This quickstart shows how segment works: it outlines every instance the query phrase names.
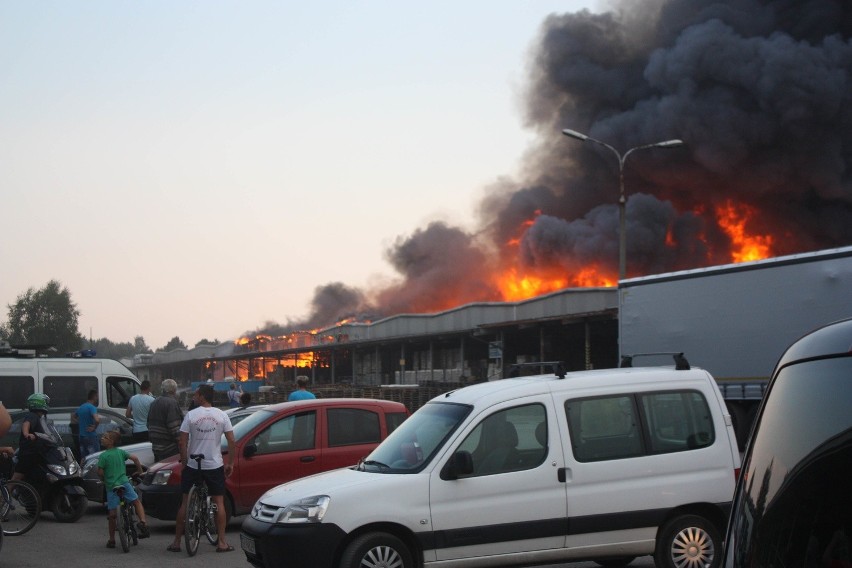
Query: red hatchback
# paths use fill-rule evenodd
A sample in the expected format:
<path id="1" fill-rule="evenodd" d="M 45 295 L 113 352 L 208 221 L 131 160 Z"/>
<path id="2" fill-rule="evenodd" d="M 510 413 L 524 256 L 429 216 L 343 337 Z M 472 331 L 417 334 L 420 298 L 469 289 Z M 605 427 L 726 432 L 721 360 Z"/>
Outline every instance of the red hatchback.
<path id="1" fill-rule="evenodd" d="M 225 502 L 228 516 L 246 514 L 265 491 L 279 484 L 324 471 L 354 465 L 370 452 L 410 415 L 402 403 L 372 399 L 316 399 L 275 404 L 257 411 L 234 426 L 236 452 L 233 474 L 226 480 L 227 492 Z M 137 489 L 148 516 L 164 520 L 174 520 L 180 504 L 180 482 L 182 467 L 175 456 L 151 466 Z M 223 437 L 223 454 L 228 450 Z"/>

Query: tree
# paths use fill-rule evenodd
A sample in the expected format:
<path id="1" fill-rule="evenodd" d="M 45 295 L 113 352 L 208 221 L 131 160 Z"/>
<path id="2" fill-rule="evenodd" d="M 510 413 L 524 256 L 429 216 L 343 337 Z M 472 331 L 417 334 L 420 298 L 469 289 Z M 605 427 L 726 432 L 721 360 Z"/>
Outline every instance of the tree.
<path id="1" fill-rule="evenodd" d="M 178 336 L 174 336 L 163 348 L 157 350 L 160 351 L 169 351 L 177 349 L 187 349 L 186 345 L 182 342 Z"/>
<path id="2" fill-rule="evenodd" d="M 80 350 L 83 338 L 78 329 L 78 319 L 80 314 L 71 298 L 70 292 L 56 280 L 51 280 L 42 289 L 29 288 L 26 293 L 19 296 L 14 304 L 7 305 L 9 321 L 4 326 L 9 342 L 18 345 L 49 345 L 55 347 L 60 354 Z"/>
<path id="3" fill-rule="evenodd" d="M 143 336 L 136 336 L 134 339 L 134 354 L 151 354 L 152 352 L 151 348 L 147 346 Z"/>
<path id="4" fill-rule="evenodd" d="M 195 347 L 203 346 L 206 345 L 215 346 L 219 345 L 219 341 L 215 339 L 212 341 L 208 340 L 205 338 L 200 340 L 196 343 Z"/>

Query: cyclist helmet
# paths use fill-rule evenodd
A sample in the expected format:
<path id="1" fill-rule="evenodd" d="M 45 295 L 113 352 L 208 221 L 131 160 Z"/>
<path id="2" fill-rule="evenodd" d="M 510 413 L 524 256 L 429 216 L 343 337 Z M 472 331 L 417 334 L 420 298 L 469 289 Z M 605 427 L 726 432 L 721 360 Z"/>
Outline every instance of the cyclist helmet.
<path id="1" fill-rule="evenodd" d="M 34 393 L 28 397 L 27 402 L 27 408 L 32 411 L 41 410 L 46 412 L 49 408 L 50 399 L 47 395 L 39 393 Z"/>

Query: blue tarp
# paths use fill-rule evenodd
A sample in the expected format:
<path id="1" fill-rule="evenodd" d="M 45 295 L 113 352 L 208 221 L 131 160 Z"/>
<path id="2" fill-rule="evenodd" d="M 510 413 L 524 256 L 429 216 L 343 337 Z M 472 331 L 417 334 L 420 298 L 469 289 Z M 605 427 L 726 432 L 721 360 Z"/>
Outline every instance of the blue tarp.
<path id="1" fill-rule="evenodd" d="M 267 381 L 261 380 L 250 380 L 235 383 L 242 391 L 242 392 L 255 393 L 259 392 L 259 388 L 265 385 Z M 207 383 L 204 381 L 196 381 L 191 383 L 191 392 L 195 391 L 199 385 L 206 384 L 212 384 L 215 391 L 222 392 L 227 392 L 230 388 L 231 381 L 215 381 L 211 383 Z"/>

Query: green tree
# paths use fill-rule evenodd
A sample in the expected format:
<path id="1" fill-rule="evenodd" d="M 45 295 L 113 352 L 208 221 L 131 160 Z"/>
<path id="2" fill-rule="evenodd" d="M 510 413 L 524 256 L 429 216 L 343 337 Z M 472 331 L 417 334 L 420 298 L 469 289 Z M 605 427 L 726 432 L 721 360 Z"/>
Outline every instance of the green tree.
<path id="1" fill-rule="evenodd" d="M 195 347 L 197 347 L 207 345 L 215 346 L 219 345 L 219 341 L 215 339 L 212 341 L 206 339 L 206 338 L 198 341 L 195 345 Z"/>
<path id="2" fill-rule="evenodd" d="M 19 296 L 14 304 L 7 305 L 9 318 L 4 327 L 9 342 L 18 345 L 36 345 L 53 346 L 60 354 L 79 350 L 84 339 L 78 330 L 78 320 L 80 313 L 71 297 L 69 290 L 56 280 L 51 280 L 41 289 L 30 288 L 23 294 Z"/>
<path id="3" fill-rule="evenodd" d="M 178 336 L 174 336 L 163 348 L 157 350 L 160 351 L 169 351 L 177 349 L 187 349 L 186 345 L 182 342 Z"/>

